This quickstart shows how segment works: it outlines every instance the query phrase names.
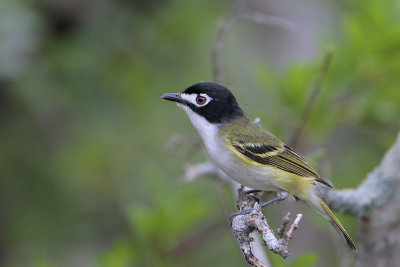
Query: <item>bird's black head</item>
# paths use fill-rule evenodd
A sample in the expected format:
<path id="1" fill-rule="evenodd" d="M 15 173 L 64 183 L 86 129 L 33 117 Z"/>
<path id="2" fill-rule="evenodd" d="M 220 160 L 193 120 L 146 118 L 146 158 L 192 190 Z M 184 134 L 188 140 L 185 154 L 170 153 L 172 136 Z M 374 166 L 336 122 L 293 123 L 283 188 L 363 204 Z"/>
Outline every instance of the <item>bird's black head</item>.
<path id="1" fill-rule="evenodd" d="M 176 102 L 181 105 L 186 106 L 199 115 L 205 118 L 209 123 L 226 123 L 239 116 L 243 116 L 244 114 L 232 93 L 229 89 L 216 83 L 206 82 L 203 82 L 192 85 L 179 94 L 165 94 L 161 96 L 164 99 Z"/>

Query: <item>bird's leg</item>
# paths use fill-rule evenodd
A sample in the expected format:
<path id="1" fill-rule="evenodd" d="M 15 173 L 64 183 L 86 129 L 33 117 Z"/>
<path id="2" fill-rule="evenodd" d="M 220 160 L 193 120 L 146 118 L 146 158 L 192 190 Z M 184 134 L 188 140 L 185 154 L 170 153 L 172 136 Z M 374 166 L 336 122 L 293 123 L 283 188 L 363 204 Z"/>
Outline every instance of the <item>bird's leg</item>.
<path id="1" fill-rule="evenodd" d="M 282 201 L 287 199 L 288 195 L 288 192 L 282 191 L 281 191 L 277 193 L 277 198 L 274 199 L 269 201 L 262 204 L 261 203 L 261 208 L 267 207 L 268 206 L 274 203 Z"/>
<path id="2" fill-rule="evenodd" d="M 277 198 L 271 200 L 262 204 L 261 203 L 261 208 L 267 207 L 268 206 L 274 203 L 282 201 L 288 198 L 288 193 L 284 191 L 279 191 L 277 195 Z M 232 219 L 232 218 L 238 215 L 242 215 L 249 214 L 253 209 L 254 208 L 250 208 L 234 213 L 230 216 L 231 221 Z M 247 193 L 246 191 L 245 193 Z"/>

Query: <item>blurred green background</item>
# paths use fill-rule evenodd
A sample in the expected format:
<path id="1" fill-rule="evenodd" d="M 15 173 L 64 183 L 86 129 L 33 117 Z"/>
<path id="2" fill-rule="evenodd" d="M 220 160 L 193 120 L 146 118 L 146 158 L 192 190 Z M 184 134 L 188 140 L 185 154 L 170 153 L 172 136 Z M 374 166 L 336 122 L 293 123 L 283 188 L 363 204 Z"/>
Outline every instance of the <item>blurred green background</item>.
<path id="1" fill-rule="evenodd" d="M 200 162 L 207 158 L 200 147 L 182 147 L 172 154 L 166 153 L 165 147 L 173 133 L 196 137 L 196 133 L 185 114 L 174 105 L 160 100 L 161 93 L 181 91 L 193 83 L 212 80 L 211 52 L 220 22 L 233 14 L 235 1 L 98 0 L 1 0 L 0 8 L 0 266 L 246 266 L 230 230 L 227 215 L 235 211 L 234 197 L 229 187 L 220 185 L 211 179 L 199 179 L 190 183 L 182 183 L 183 165 Z M 223 70 L 227 83 L 250 118 L 260 117 L 263 125 L 284 140 L 289 140 L 320 70 L 325 51 L 330 47 L 336 47 L 333 59 L 297 149 L 309 159 L 322 175 L 332 180 L 337 188 L 354 187 L 371 171 L 394 140 L 400 125 L 400 2 L 395 0 L 335 1 L 270 1 L 253 0 L 248 2 L 248 10 L 280 17 L 297 24 L 293 29 L 239 22 L 228 35 L 223 52 Z M 273 266 L 337 266 L 339 262 L 328 223 L 303 204 L 275 206 L 265 211 L 273 227 L 277 228 L 283 212 L 290 206 L 306 214 L 290 246 L 291 256 L 286 262 L 269 253 Z M 356 237 L 355 218 L 339 216 L 352 236 Z"/>

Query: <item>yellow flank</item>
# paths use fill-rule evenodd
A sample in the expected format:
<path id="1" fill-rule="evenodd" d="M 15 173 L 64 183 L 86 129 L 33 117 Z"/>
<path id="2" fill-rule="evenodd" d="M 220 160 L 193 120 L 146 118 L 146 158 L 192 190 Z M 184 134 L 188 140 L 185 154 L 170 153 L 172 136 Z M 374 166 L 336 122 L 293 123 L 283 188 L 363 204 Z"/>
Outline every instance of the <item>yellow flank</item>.
<path id="1" fill-rule="evenodd" d="M 227 141 L 227 144 L 233 155 L 237 157 L 245 166 L 246 164 L 255 168 L 267 168 L 277 175 L 271 176 L 266 173 L 265 179 L 271 179 L 276 186 L 282 190 L 290 193 L 294 195 L 300 199 L 307 201 L 308 199 L 308 195 L 314 184 L 315 177 L 309 177 L 301 176 L 291 173 L 282 170 L 273 166 L 260 163 L 248 158 L 239 152 L 234 148 Z"/>
<path id="2" fill-rule="evenodd" d="M 283 175 L 276 177 L 271 177 L 271 179 L 274 179 L 281 189 L 290 193 L 291 193 L 300 199 L 306 201 L 308 200 L 310 191 L 313 187 L 315 178 L 311 177 L 307 177 L 301 176 L 283 171 L 277 168 L 271 167 L 277 170 L 277 172 Z"/>

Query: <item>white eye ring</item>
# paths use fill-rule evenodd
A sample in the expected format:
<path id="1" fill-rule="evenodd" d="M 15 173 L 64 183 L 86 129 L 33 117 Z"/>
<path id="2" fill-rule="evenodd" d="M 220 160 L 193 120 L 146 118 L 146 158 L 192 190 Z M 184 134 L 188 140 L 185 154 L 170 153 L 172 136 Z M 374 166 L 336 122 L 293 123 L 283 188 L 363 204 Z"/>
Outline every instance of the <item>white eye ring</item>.
<path id="1" fill-rule="evenodd" d="M 209 95 L 203 93 L 199 94 L 187 94 L 183 93 L 182 92 L 181 97 L 194 105 L 198 107 L 202 107 L 208 104 L 212 99 L 212 98 L 208 96 Z"/>

